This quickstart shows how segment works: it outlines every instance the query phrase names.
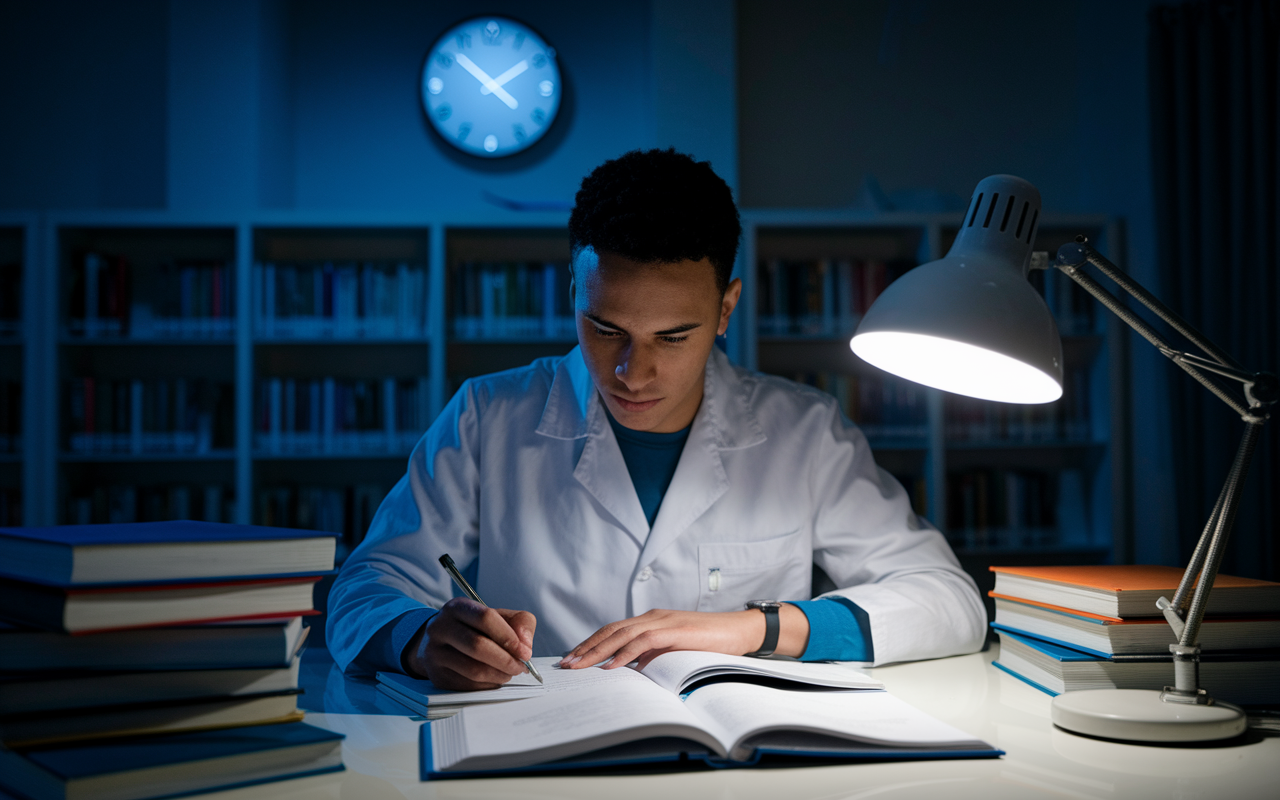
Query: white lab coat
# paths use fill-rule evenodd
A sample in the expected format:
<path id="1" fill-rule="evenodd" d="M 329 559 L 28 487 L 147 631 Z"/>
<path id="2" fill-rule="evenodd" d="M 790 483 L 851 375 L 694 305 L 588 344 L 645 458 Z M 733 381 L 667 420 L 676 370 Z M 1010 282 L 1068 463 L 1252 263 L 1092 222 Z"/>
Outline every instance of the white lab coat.
<path id="1" fill-rule="evenodd" d="M 328 647 L 344 670 L 376 631 L 409 610 L 439 606 L 456 594 L 437 557 L 448 552 L 462 570 L 475 570 L 475 589 L 490 606 L 528 610 L 538 618 L 534 655 L 561 655 L 605 624 L 659 608 L 710 611 L 738 610 L 750 599 L 810 600 L 812 563 L 821 566 L 844 595 L 868 612 L 876 664 L 973 652 L 984 640 L 986 617 L 978 592 L 941 535 L 911 512 L 907 494 L 898 482 L 877 467 L 863 433 L 842 416 L 834 399 L 808 386 L 736 368 L 715 348 L 707 364 L 704 396 L 669 488 L 650 530 L 603 406 L 577 348 L 570 354 L 465 382 L 414 449 L 406 474 L 383 501 L 365 540 L 347 560 L 329 596 Z"/>

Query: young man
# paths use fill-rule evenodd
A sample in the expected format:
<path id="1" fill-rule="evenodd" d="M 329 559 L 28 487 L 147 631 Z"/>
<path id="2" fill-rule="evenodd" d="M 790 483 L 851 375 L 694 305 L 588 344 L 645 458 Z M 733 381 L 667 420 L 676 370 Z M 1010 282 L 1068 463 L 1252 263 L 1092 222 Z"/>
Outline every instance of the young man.
<path id="1" fill-rule="evenodd" d="M 383 501 L 366 539 L 346 563 L 329 596 L 328 645 L 343 670 L 402 670 L 448 688 L 493 687 L 524 671 L 520 661 L 535 655 L 563 655 L 562 666 L 581 669 L 611 659 L 614 667 L 676 649 L 889 662 L 973 652 L 983 642 L 986 620 L 980 597 L 940 534 L 913 514 L 903 487 L 876 466 L 863 434 L 842 416 L 833 398 L 805 386 L 733 367 L 716 346 L 740 297 L 741 282 L 730 278 L 741 230 L 730 191 L 708 166 L 673 151 L 631 152 L 596 169 L 582 184 L 570 221 L 573 299 L 580 345 L 566 356 L 465 382 L 416 447 L 407 474 Z M 448 552 L 493 609 L 457 596 L 437 558 Z M 837 590 L 812 601 L 812 570 L 816 563 L 835 583 Z"/>

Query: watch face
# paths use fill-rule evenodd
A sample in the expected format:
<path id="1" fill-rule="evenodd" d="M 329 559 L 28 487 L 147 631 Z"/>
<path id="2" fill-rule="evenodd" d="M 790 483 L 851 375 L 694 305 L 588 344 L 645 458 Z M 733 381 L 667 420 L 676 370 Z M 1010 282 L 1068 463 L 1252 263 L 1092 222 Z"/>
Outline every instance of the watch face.
<path id="1" fill-rule="evenodd" d="M 464 152 L 480 157 L 495 158 L 519 153 L 536 143 L 551 127 L 559 110 L 562 87 L 554 50 L 539 35 L 520 22 L 505 17 L 487 16 L 470 19 L 445 32 L 432 46 L 423 69 L 421 95 L 429 121 L 445 141 Z"/>

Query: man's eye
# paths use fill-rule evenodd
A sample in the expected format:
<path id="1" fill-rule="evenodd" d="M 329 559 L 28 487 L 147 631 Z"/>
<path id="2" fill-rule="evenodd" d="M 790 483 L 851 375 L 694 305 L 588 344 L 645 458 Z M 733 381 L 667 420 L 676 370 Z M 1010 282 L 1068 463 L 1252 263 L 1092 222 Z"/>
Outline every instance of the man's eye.
<path id="1" fill-rule="evenodd" d="M 599 327 L 595 327 L 595 331 L 600 337 L 612 338 L 620 336 L 622 332 L 605 329 Z"/>
<path id="2" fill-rule="evenodd" d="M 665 342 L 674 344 L 679 343 L 686 341 L 689 337 L 687 334 L 682 336 L 666 336 L 662 337 L 663 341 Z"/>

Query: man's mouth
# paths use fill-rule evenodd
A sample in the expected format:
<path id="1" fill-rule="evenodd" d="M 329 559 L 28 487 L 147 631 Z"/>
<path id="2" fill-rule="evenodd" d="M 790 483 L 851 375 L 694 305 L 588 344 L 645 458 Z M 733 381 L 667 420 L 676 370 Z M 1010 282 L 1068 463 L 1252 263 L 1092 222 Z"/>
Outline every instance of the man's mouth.
<path id="1" fill-rule="evenodd" d="M 616 394 L 612 394 L 612 397 L 622 410 L 633 413 L 643 412 L 655 406 L 662 398 L 636 402 L 621 397 Z"/>

